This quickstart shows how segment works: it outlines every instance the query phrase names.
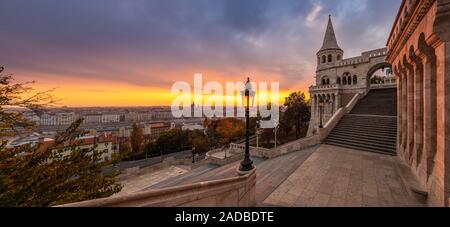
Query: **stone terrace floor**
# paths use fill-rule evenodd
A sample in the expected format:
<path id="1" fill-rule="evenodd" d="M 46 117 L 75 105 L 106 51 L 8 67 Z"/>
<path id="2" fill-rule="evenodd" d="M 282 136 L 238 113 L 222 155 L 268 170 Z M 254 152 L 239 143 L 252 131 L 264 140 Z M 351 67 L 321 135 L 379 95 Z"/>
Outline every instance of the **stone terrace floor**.
<path id="1" fill-rule="evenodd" d="M 408 194 L 395 166 L 398 159 L 396 157 L 365 152 L 327 145 L 322 145 L 305 161 L 280 185 L 264 200 L 262 206 L 307 207 L 367 207 L 425 206 Z"/>

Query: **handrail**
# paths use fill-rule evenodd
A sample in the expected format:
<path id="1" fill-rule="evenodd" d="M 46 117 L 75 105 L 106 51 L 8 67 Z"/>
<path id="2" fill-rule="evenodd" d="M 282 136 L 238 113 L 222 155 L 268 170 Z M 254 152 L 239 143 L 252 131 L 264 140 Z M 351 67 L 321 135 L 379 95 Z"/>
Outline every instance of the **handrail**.
<path id="1" fill-rule="evenodd" d="M 208 181 L 186 185 L 171 187 L 163 189 L 151 190 L 135 193 L 128 195 L 91 200 L 76 203 L 61 205 L 56 207 L 124 207 L 167 206 L 177 206 L 190 203 L 188 202 L 198 201 L 204 198 L 207 198 L 215 195 L 220 196 L 224 190 L 238 190 L 242 187 L 251 188 L 251 184 L 255 184 L 256 170 L 254 170 L 250 173 L 243 176 L 239 176 L 218 180 Z M 217 206 L 221 206 L 221 204 L 216 204 Z"/>

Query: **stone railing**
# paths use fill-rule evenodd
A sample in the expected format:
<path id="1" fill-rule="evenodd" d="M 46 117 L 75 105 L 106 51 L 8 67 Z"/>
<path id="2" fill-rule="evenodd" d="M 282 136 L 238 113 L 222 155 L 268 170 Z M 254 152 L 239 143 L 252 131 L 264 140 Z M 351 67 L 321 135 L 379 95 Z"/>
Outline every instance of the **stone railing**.
<path id="1" fill-rule="evenodd" d="M 397 86 L 397 80 L 394 78 L 387 78 L 383 80 L 383 83 L 377 84 L 370 84 L 370 89 L 377 89 L 392 88 L 396 88 Z"/>
<path id="2" fill-rule="evenodd" d="M 382 56 L 386 56 L 388 52 L 387 48 L 380 48 L 382 49 L 370 50 L 372 51 L 363 52 L 362 55 L 363 57 L 368 58 L 366 57 L 370 58 Z"/>
<path id="3" fill-rule="evenodd" d="M 338 65 L 341 66 L 352 65 L 356 64 L 365 63 L 370 61 L 370 58 L 366 58 L 361 56 L 357 57 L 356 57 L 342 60 Z"/>
<path id="4" fill-rule="evenodd" d="M 334 84 L 332 85 L 323 85 L 311 86 L 310 89 L 311 92 L 316 91 L 328 90 L 333 89 L 338 89 L 342 88 L 342 85 Z"/>
<path id="5" fill-rule="evenodd" d="M 221 166 L 223 166 L 243 159 L 245 154 L 245 145 L 231 143 L 229 149 L 218 149 L 208 152 L 206 156 L 207 163 L 215 164 Z M 270 156 L 271 150 L 269 149 L 253 147 L 251 145 L 250 150 L 250 155 L 256 157 L 266 158 Z"/>
<path id="6" fill-rule="evenodd" d="M 59 206 L 60 207 L 251 207 L 255 205 L 256 169 L 244 176 L 238 176 L 222 180 L 210 181 L 180 186 L 157 190 L 150 190 L 122 196 L 87 201 Z"/>
<path id="7" fill-rule="evenodd" d="M 339 109 L 331 118 L 326 124 L 323 128 L 319 128 L 319 130 L 318 134 L 320 143 L 324 141 L 329 135 L 331 132 L 337 125 L 344 115 L 350 113 L 351 111 L 358 102 L 361 97 L 361 94 L 357 93 L 345 107 Z"/>
<path id="8" fill-rule="evenodd" d="M 301 139 L 285 144 L 273 149 L 265 151 L 263 155 L 258 157 L 269 158 L 267 159 L 275 158 L 279 156 L 302 150 L 306 148 L 314 146 L 320 143 L 319 136 L 315 135 L 313 136 Z"/>
<path id="9" fill-rule="evenodd" d="M 232 148 L 226 148 L 224 149 L 218 149 L 211 151 L 206 154 L 206 159 L 207 163 L 223 166 L 243 159 L 245 153 L 239 150 L 236 150 L 236 148 L 230 149 Z"/>

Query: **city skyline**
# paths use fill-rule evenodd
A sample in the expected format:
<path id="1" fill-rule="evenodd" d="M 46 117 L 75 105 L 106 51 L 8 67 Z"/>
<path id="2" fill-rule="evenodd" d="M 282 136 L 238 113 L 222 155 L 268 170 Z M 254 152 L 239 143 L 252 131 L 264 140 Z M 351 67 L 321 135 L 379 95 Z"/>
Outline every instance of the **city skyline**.
<path id="1" fill-rule="evenodd" d="M 383 1 L 382 5 L 377 1 L 348 0 L 342 1 L 247 1 L 243 2 L 221 1 L 109 1 L 105 2 L 77 1 L 61 2 L 48 0 L 43 1 L 31 1 L 26 4 L 15 2 L 5 2 L 0 10 L 0 19 L 10 21 L 0 29 L 0 48 L 4 54 L 0 55 L 0 63 L 6 67 L 6 72 L 14 74 L 17 81 L 37 81 L 33 86 L 38 90 L 56 88 L 54 95 L 61 100 L 61 104 L 73 107 L 102 106 L 169 106 L 174 97 L 170 92 L 171 85 L 178 81 L 191 81 L 194 73 L 202 73 L 207 81 L 230 82 L 243 81 L 249 75 L 255 81 L 280 82 L 282 99 L 295 90 L 306 92 L 314 80 L 316 62 L 315 53 L 322 43 L 323 29 L 326 25 L 328 14 L 332 15 L 339 43 L 346 52 L 344 57 L 356 56 L 363 51 L 385 46 L 390 30 L 386 24 L 392 24 L 400 1 Z"/>

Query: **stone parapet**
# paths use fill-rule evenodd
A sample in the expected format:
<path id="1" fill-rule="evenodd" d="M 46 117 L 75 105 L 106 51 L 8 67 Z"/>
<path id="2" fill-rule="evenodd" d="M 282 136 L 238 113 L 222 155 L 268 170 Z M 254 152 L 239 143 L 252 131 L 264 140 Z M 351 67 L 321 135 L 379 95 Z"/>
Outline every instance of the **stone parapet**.
<path id="1" fill-rule="evenodd" d="M 157 190 L 150 190 L 129 195 L 87 201 L 59 206 L 60 207 L 250 207 L 254 206 L 256 202 L 255 197 L 256 173 L 256 168 L 251 172 L 244 176 L 238 176 L 231 178 L 220 180 L 203 182 Z"/>

